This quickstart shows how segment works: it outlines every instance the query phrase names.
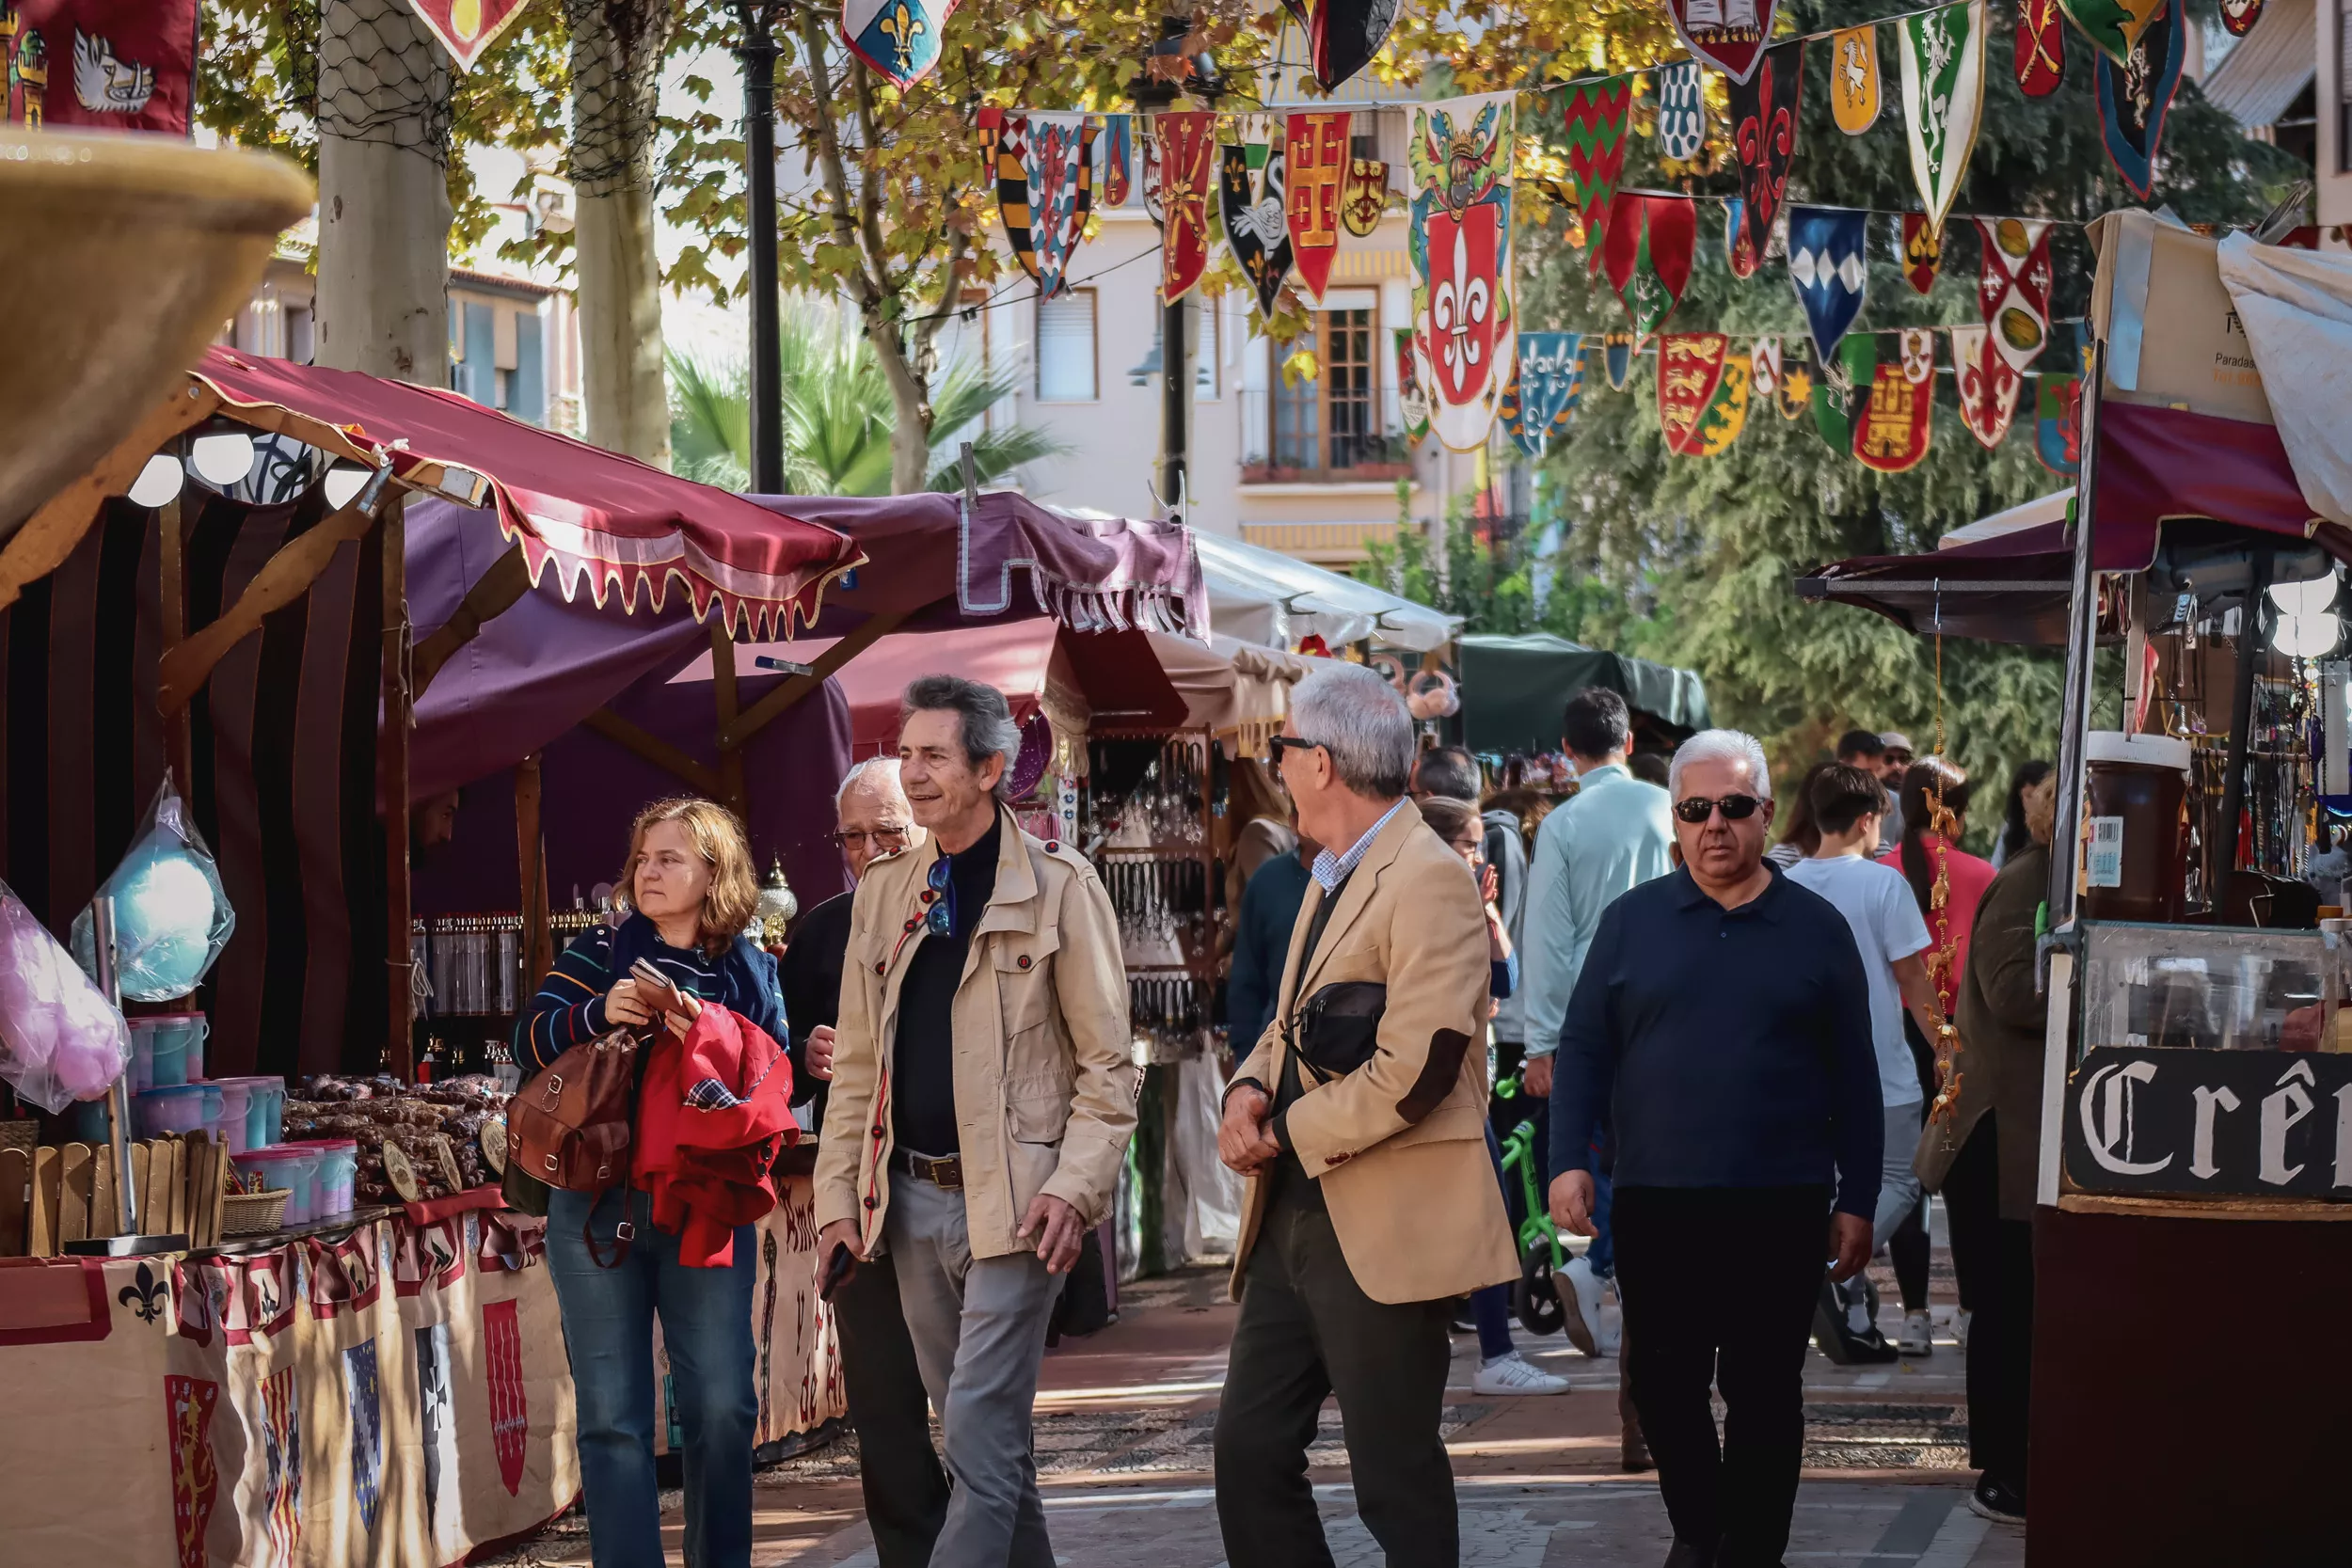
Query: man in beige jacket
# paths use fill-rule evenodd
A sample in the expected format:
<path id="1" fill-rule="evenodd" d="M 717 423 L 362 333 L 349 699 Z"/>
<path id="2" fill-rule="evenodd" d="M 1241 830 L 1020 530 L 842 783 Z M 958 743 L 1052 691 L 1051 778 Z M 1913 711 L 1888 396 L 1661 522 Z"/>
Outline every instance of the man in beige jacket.
<path id="1" fill-rule="evenodd" d="M 886 1244 L 923 1381 L 940 1417 L 953 1494 L 930 1562 L 936 1568 L 1045 1568 L 1053 1563 L 1031 1454 L 1031 1413 L 1051 1309 L 1086 1234 L 1108 1213 L 1136 1119 L 1136 1083 L 1116 916 L 1095 872 L 1073 847 L 1026 836 L 999 798 L 1020 737 L 999 691 L 958 677 L 934 674 L 908 687 L 899 749 L 901 784 L 914 817 L 933 841 L 873 863 L 856 890 L 843 975 L 831 1097 L 815 1175 L 819 1257 L 871 1258 Z"/>
<path id="2" fill-rule="evenodd" d="M 1300 682 L 1276 752 L 1304 834 L 1325 846 L 1293 933 L 1274 1019 L 1228 1087 L 1219 1152 L 1250 1178 L 1232 1282 L 1241 1305 L 1215 1436 L 1216 1485 L 1224 1544 L 1232 1568 L 1329 1568 L 1331 1560 L 1307 1476 L 1307 1450 L 1324 1398 L 1338 1395 L 1359 1512 L 1392 1568 L 1454 1568 L 1460 1555 L 1453 1478 L 1439 1432 L 1454 1297 L 1518 1273 L 1485 1135 L 1490 961 L 1482 899 L 1463 860 L 1429 831 L 1405 792 L 1415 748 L 1412 722 L 1397 694 L 1368 669 L 1343 665 Z"/>

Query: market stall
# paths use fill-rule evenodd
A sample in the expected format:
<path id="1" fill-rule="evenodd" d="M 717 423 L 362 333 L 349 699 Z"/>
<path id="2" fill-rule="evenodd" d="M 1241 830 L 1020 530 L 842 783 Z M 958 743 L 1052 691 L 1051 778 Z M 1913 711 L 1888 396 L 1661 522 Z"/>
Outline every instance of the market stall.
<path id="1" fill-rule="evenodd" d="M 2229 237 L 2215 241 L 2144 213 L 2101 219 L 2082 472 L 2070 521 L 2034 523 L 1928 557 L 1839 562 L 1800 582 L 1814 596 L 1857 602 L 1920 632 L 2066 643 L 2058 821 L 2044 952 L 2049 1027 L 2041 1094 L 2028 1561 L 2073 1565 L 2331 1561 L 2344 1551 L 2337 1486 L 2352 1374 L 2326 1353 L 2352 1282 L 2352 1120 L 2334 1112 L 2352 1101 L 2351 977 L 2343 911 L 2305 881 L 2319 826 L 2352 800 L 2343 627 L 2334 611 L 2352 545 L 2344 464 L 2352 430 L 2340 378 L 2352 352 L 2352 264 Z M 2264 1280 L 2258 1333 L 2202 1338 L 2184 1355 L 2181 1285 L 2187 1278 Z"/>
<path id="2" fill-rule="evenodd" d="M 1550 634 L 1534 633 L 1516 636 L 1467 635 L 1458 640 L 1462 680 L 1464 742 L 1471 751 L 1486 753 L 1548 753 L 1559 749 L 1563 704 L 1577 690 L 1595 686 L 1619 693 L 1630 708 L 1637 750 L 1666 751 L 1711 722 L 1703 683 L 1695 673 L 1582 645 Z"/>

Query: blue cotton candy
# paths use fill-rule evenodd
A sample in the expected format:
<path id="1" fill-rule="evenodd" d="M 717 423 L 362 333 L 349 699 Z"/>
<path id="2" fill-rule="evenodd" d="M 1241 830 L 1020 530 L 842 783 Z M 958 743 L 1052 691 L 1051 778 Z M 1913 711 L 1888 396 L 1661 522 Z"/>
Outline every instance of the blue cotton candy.
<path id="1" fill-rule="evenodd" d="M 126 993 L 163 999 L 183 996 L 195 989 L 211 958 L 213 931 L 218 908 L 211 880 L 183 846 L 160 844 L 152 837 L 128 856 L 115 881 L 116 917 L 119 972 Z"/>

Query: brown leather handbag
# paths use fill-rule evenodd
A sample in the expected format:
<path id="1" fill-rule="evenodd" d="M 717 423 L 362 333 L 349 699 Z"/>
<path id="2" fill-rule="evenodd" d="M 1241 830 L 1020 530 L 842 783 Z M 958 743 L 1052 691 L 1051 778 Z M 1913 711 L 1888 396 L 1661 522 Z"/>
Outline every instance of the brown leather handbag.
<path id="1" fill-rule="evenodd" d="M 509 1103 L 506 1117 L 510 1166 L 548 1186 L 596 1195 L 627 1182 L 630 1163 L 639 1040 L 629 1030 L 619 1029 L 564 1052 L 548 1068 L 526 1084 Z M 591 1259 L 603 1268 L 618 1267 L 633 1238 L 633 1227 L 625 1215 L 617 1233 L 618 1243 L 609 1262 L 601 1255 L 591 1230 L 586 1237 Z"/>

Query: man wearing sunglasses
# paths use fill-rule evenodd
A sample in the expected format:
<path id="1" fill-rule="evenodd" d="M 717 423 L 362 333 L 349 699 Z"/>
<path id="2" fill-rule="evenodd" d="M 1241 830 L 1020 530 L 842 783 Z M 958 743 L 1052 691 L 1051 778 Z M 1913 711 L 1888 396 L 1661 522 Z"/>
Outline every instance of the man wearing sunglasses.
<path id="1" fill-rule="evenodd" d="M 844 1384 L 851 1423 L 861 1441 L 860 1484 L 880 1568 L 925 1568 L 943 1524 L 949 1497 L 948 1479 L 930 1445 L 927 1395 L 900 1305 L 894 1260 L 886 1255 L 860 1264 L 832 1295 L 842 1349 Z M 812 1128 L 823 1127 L 855 893 L 853 888 L 819 904 L 803 916 L 780 962 L 796 1084 L 815 1084 Z M 855 885 L 878 861 L 925 843 L 900 783 L 898 760 L 890 756 L 861 761 L 847 773 L 836 794 L 836 844 Z"/>
<path id="2" fill-rule="evenodd" d="M 1405 793 L 1415 754 L 1413 721 L 1394 689 L 1363 666 L 1336 665 L 1300 682 L 1274 752 L 1303 836 L 1323 845 L 1291 937 L 1272 1019 L 1229 1085 L 1218 1148 L 1225 1164 L 1249 1177 L 1231 1286 L 1240 1304 L 1214 1438 L 1216 1505 L 1232 1568 L 1288 1568 L 1332 1560 L 1308 1476 L 1307 1448 L 1326 1396 L 1337 1395 L 1361 1520 L 1396 1568 L 1452 1568 L 1461 1555 L 1454 1487 L 1441 1434 L 1454 1297 L 1518 1276 L 1500 1188 L 1486 1144 L 1486 1065 L 1483 1048 L 1492 974 L 1483 897 L 1462 857 L 1433 832 Z"/>
<path id="3" fill-rule="evenodd" d="M 1032 1413 L 1051 1311 L 1087 1235 L 1109 1212 L 1135 1125 L 1137 1079 L 1116 915 L 1099 878 L 1073 845 L 1027 836 L 1009 806 L 1021 734 L 1000 691 L 954 675 L 925 675 L 906 689 L 898 767 L 913 819 L 930 832 L 929 845 L 873 863 L 855 895 L 826 1135 L 819 1143 L 815 1177 L 819 1257 L 870 1259 L 888 1250 L 921 1378 L 940 1417 L 952 1491 L 929 1562 L 934 1568 L 1047 1568 L 1054 1560 L 1034 1467 Z"/>
<path id="4" fill-rule="evenodd" d="M 1787 1547 L 1803 1449 L 1802 1371 L 1825 1260 L 1841 1282 L 1867 1263 L 1884 1130 L 1865 970 L 1846 917 L 1762 858 L 1773 808 L 1769 764 L 1753 736 L 1721 729 L 1693 736 L 1674 756 L 1669 782 L 1681 868 L 1622 895 L 1602 914 L 1562 1026 L 1552 1091 L 1554 1126 L 1586 1127 L 1606 1111 L 1617 1137 L 1612 1224 L 1626 1322 L 1625 1370 L 1676 1535 L 1667 1568 L 1776 1568 Z M 1583 1141 L 1555 1138 L 1551 1212 L 1570 1231 L 1591 1235 L 1595 1187 Z M 1730 1415 L 1720 1446 L 1708 1398 L 1713 1384 Z"/>

